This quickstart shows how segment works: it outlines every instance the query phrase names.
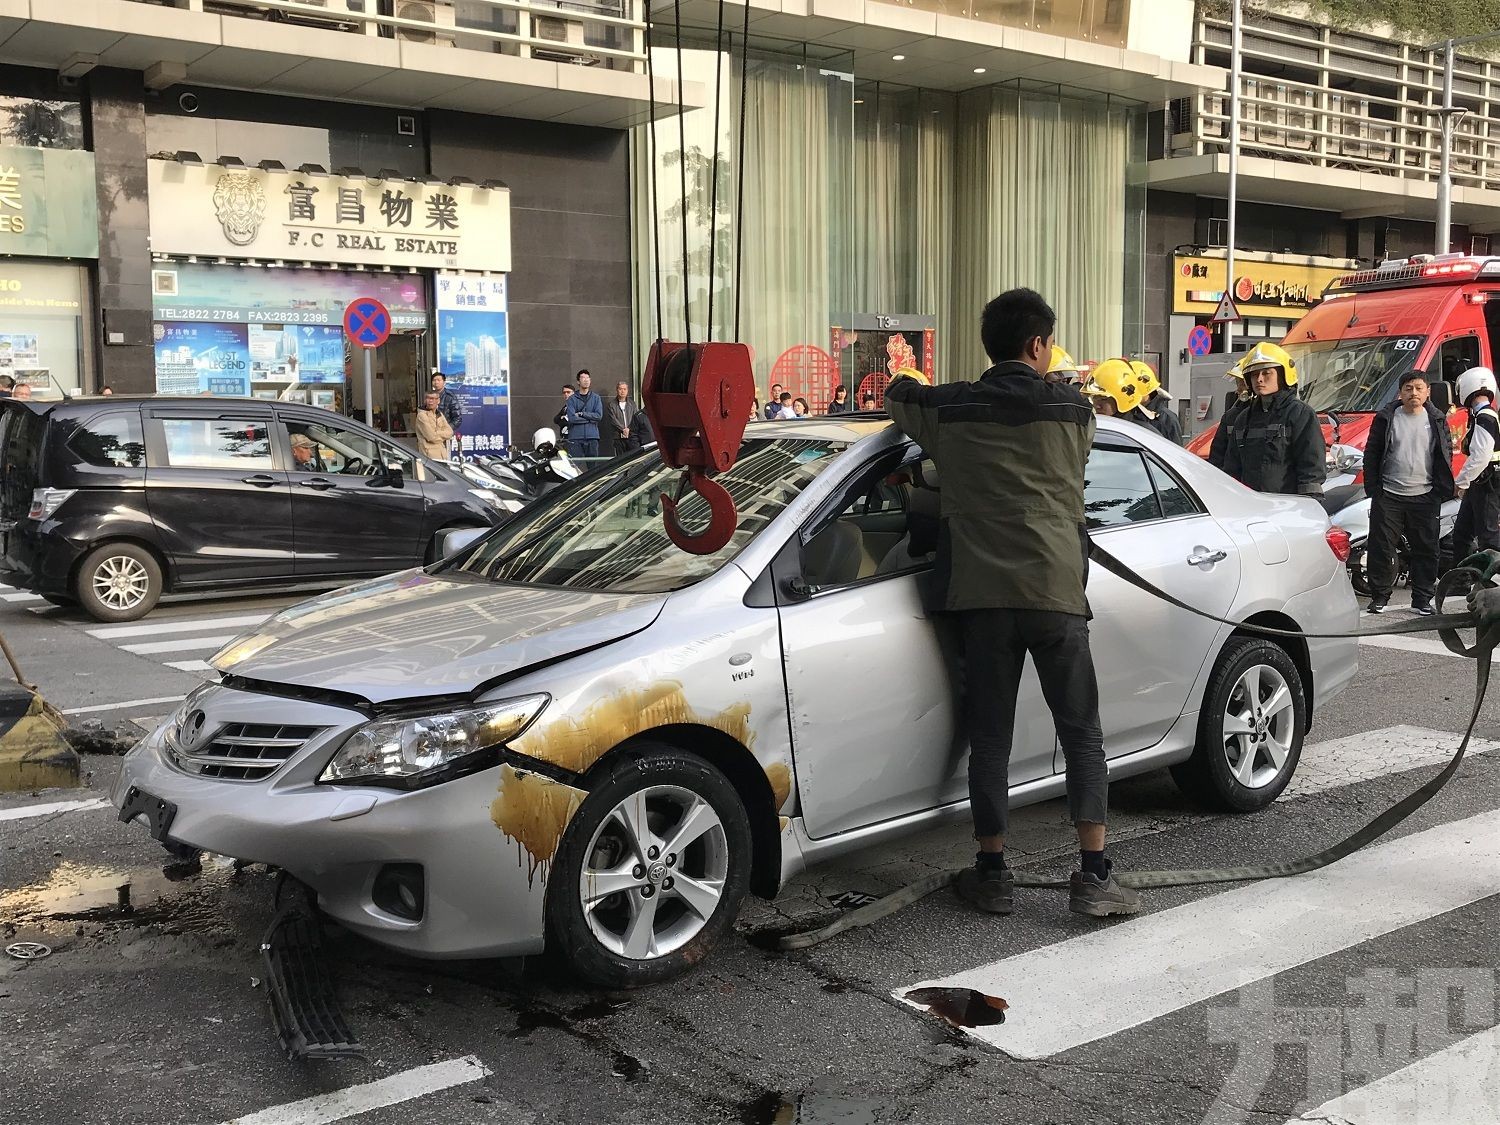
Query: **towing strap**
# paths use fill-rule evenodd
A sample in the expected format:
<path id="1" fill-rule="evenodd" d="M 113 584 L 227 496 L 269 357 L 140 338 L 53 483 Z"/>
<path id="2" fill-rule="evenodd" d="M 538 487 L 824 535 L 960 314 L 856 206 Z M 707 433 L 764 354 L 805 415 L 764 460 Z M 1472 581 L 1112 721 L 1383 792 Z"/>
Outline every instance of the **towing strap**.
<path id="1" fill-rule="evenodd" d="M 1201 885 L 1280 878 L 1315 871 L 1348 856 L 1392 829 L 1434 797 L 1456 773 L 1469 747 L 1488 688 L 1493 650 L 1500 639 L 1500 591 L 1488 589 L 1500 564 L 1500 553 L 1488 551 L 1467 558 L 1462 565 L 1447 572 L 1439 583 L 1436 598 L 1437 614 L 1430 618 L 1388 623 L 1367 631 L 1335 633 L 1307 633 L 1233 621 L 1203 611 L 1160 589 L 1095 543 L 1090 548 L 1090 559 L 1131 585 L 1179 609 L 1249 634 L 1297 639 L 1345 639 L 1437 631 L 1447 648 L 1476 662 L 1476 691 L 1468 725 L 1451 759 L 1433 778 L 1346 838 L 1313 855 L 1278 863 L 1240 867 L 1123 872 L 1115 877 L 1123 885 L 1139 889 Z M 827 926 L 779 938 L 778 948 L 784 952 L 810 948 L 838 934 L 873 923 L 952 883 L 960 872 L 956 870 L 930 875 L 870 904 L 849 911 Z M 1026 874 L 1013 869 L 1015 887 L 1066 888 L 1070 880 Z M 1444 614 L 1444 600 L 1462 591 L 1466 598 L 1466 612 Z M 1475 645 L 1465 645 L 1457 630 L 1465 628 L 1477 629 Z"/>

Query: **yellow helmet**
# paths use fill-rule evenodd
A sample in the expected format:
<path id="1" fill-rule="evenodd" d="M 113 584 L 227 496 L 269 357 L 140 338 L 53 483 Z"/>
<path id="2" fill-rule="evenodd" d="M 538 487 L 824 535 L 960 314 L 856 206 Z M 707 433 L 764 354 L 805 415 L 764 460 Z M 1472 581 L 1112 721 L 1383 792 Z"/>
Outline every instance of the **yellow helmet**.
<path id="1" fill-rule="evenodd" d="M 1283 370 L 1283 386 L 1296 386 L 1298 379 L 1295 364 L 1287 351 L 1278 344 L 1267 342 L 1260 342 L 1240 360 L 1238 365 L 1243 375 L 1247 376 L 1255 371 L 1277 366 Z"/>
<path id="2" fill-rule="evenodd" d="M 928 384 L 929 381 L 925 373 L 918 369 L 911 367 L 902 367 L 897 370 L 896 375 L 910 377 L 923 384 Z"/>
<path id="3" fill-rule="evenodd" d="M 1065 349 L 1058 345 L 1054 344 L 1051 350 L 1051 357 L 1046 374 L 1061 373 L 1076 373 L 1081 371 L 1081 367 Z"/>
<path id="4" fill-rule="evenodd" d="M 1160 380 L 1155 371 L 1145 362 L 1139 359 L 1130 361 L 1130 366 L 1144 387 L 1143 401 L 1148 401 L 1161 386 Z"/>
<path id="5" fill-rule="evenodd" d="M 1224 377 L 1238 381 L 1243 385 L 1245 378 L 1245 374 L 1243 370 L 1244 357 L 1242 357 L 1224 371 Z"/>
<path id="6" fill-rule="evenodd" d="M 1106 360 L 1091 371 L 1091 381 L 1097 389 L 1097 393 L 1110 396 L 1121 414 L 1127 413 L 1141 405 L 1159 384 L 1150 369 L 1143 364 L 1138 365 L 1145 371 L 1145 377 L 1132 361 L 1121 358 Z"/>

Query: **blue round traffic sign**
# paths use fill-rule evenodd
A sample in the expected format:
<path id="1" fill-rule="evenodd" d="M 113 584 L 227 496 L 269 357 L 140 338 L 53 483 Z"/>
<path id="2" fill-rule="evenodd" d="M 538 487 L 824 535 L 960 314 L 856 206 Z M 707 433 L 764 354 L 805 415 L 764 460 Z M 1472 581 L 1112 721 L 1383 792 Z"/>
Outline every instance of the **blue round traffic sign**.
<path id="1" fill-rule="evenodd" d="M 354 300 L 346 308 L 344 315 L 344 327 L 351 340 L 358 346 L 369 348 L 379 347 L 388 340 L 391 330 L 391 318 L 388 309 L 378 300 L 366 297 Z"/>
<path id="2" fill-rule="evenodd" d="M 1197 325 L 1191 331 L 1188 338 L 1188 350 L 1194 356 L 1206 356 L 1212 349 L 1213 339 L 1211 331 L 1205 326 Z"/>

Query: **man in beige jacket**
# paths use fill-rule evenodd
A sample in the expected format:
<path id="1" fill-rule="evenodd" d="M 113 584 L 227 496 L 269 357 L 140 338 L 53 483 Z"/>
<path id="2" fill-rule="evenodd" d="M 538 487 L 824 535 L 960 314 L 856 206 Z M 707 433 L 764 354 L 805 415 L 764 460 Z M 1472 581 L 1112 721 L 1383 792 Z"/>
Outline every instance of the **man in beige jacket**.
<path id="1" fill-rule="evenodd" d="M 415 425 L 418 449 L 422 455 L 437 460 L 445 460 L 448 455 L 448 443 L 453 437 L 453 431 L 449 422 L 438 410 L 440 399 L 439 391 L 433 390 L 426 394 L 423 407 L 415 413 Z"/>

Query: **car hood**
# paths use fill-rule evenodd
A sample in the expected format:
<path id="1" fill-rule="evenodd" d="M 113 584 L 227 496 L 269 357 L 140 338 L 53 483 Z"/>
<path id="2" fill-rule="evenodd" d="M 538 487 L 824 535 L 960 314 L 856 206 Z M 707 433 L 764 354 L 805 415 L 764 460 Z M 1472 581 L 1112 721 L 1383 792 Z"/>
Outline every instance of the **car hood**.
<path id="1" fill-rule="evenodd" d="M 469 694 L 496 679 L 631 635 L 648 627 L 660 613 L 666 595 L 629 595 L 510 585 L 430 575 L 416 569 L 333 592 L 284 610 L 216 655 L 212 664 L 224 674 L 265 683 L 350 694 L 376 704 L 427 697 Z"/>

